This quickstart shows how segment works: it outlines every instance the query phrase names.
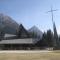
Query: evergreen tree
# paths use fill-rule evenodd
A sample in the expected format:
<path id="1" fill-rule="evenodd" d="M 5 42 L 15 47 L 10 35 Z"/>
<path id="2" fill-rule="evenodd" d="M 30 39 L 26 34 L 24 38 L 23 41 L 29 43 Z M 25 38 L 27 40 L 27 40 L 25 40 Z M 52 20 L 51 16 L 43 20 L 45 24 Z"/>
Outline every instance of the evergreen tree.
<path id="1" fill-rule="evenodd" d="M 46 32 L 44 32 L 41 40 L 39 41 L 38 41 L 37 45 L 41 47 L 53 47 L 53 32 L 52 34 L 51 30 L 47 30 L 47 34 Z"/>
<path id="2" fill-rule="evenodd" d="M 42 37 L 43 38 L 39 40 L 36 45 L 40 47 L 47 47 L 47 39 L 46 41 L 47 36 L 45 32 L 44 32 Z"/>
<path id="3" fill-rule="evenodd" d="M 52 47 L 53 45 L 53 32 L 52 34 L 51 30 L 47 30 L 47 39 L 46 39 L 49 47 Z"/>

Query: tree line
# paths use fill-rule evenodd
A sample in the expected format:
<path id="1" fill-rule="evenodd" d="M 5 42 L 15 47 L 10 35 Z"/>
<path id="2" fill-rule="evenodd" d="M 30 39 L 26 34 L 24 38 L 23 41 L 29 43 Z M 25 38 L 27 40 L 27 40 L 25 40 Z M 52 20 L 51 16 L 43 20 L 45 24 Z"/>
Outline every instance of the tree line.
<path id="1" fill-rule="evenodd" d="M 48 32 L 44 32 L 41 40 L 38 41 L 36 45 L 40 47 L 54 47 L 54 36 L 53 32 L 49 29 L 49 30 L 46 31 Z M 60 42 L 60 36 L 58 36 L 59 44 Z"/>

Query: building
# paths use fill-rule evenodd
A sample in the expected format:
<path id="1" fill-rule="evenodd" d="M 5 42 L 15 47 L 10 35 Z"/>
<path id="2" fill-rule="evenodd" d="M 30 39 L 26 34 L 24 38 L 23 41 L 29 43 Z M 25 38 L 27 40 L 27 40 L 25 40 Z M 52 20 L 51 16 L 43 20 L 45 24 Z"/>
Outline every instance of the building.
<path id="1" fill-rule="evenodd" d="M 13 48 L 13 50 L 26 49 L 33 49 L 37 46 L 34 45 L 38 42 L 36 41 L 39 41 L 38 37 L 37 39 L 36 36 L 34 38 L 33 34 L 29 32 L 24 28 L 22 24 L 18 25 L 20 24 L 17 23 L 12 19 L 8 16 L 3 15 L 5 14 L 0 14 L 0 49 L 3 50 L 12 50 Z"/>
<path id="2" fill-rule="evenodd" d="M 21 23 L 20 25 L 16 35 L 9 34 L 5 34 L 4 38 L 0 40 L 0 49 L 5 50 L 17 50 L 24 49 L 24 50 L 28 49 L 28 50 L 32 49 L 36 49 L 35 46 L 36 48 L 35 44 L 36 44 L 38 40 L 37 39 L 39 38 L 35 38 L 31 36 L 33 35 L 27 31 L 23 26 Z"/>

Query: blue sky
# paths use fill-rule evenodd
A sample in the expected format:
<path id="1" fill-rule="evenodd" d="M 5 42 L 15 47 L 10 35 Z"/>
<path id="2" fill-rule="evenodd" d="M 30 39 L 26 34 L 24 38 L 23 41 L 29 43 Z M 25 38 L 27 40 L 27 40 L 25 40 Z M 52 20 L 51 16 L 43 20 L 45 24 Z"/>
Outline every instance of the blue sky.
<path id="1" fill-rule="evenodd" d="M 26 29 L 28 29 L 35 25 L 41 30 L 44 31 L 48 31 L 46 30 L 51 29 L 53 32 L 53 26 L 52 28 L 53 24 L 52 26 L 51 15 L 51 13 L 45 13 L 50 10 L 51 10 L 51 4 L 53 7 L 53 9 L 58 9 L 58 11 L 54 12 L 54 19 L 57 29 L 59 35 L 60 33 L 60 0 L 0 0 L 0 13 L 4 13 L 4 14 L 9 16 L 13 18 L 16 22 L 20 24 L 21 22 L 23 24 Z"/>

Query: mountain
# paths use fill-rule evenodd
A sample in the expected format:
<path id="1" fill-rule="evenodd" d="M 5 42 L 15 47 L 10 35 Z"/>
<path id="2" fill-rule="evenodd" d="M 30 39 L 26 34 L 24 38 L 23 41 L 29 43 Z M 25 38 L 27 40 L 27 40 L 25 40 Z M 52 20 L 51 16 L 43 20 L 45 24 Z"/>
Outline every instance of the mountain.
<path id="1" fill-rule="evenodd" d="M 41 32 L 36 26 L 34 26 L 27 31 L 35 34 L 39 37 L 42 38 L 43 32 L 42 34 L 42 30 Z"/>
<path id="2" fill-rule="evenodd" d="M 17 29 L 18 29 L 19 25 L 19 24 L 10 17 L 1 13 L 0 14 L 0 31 L 3 30 L 4 30 L 5 33 L 14 34 L 15 34 Z"/>

